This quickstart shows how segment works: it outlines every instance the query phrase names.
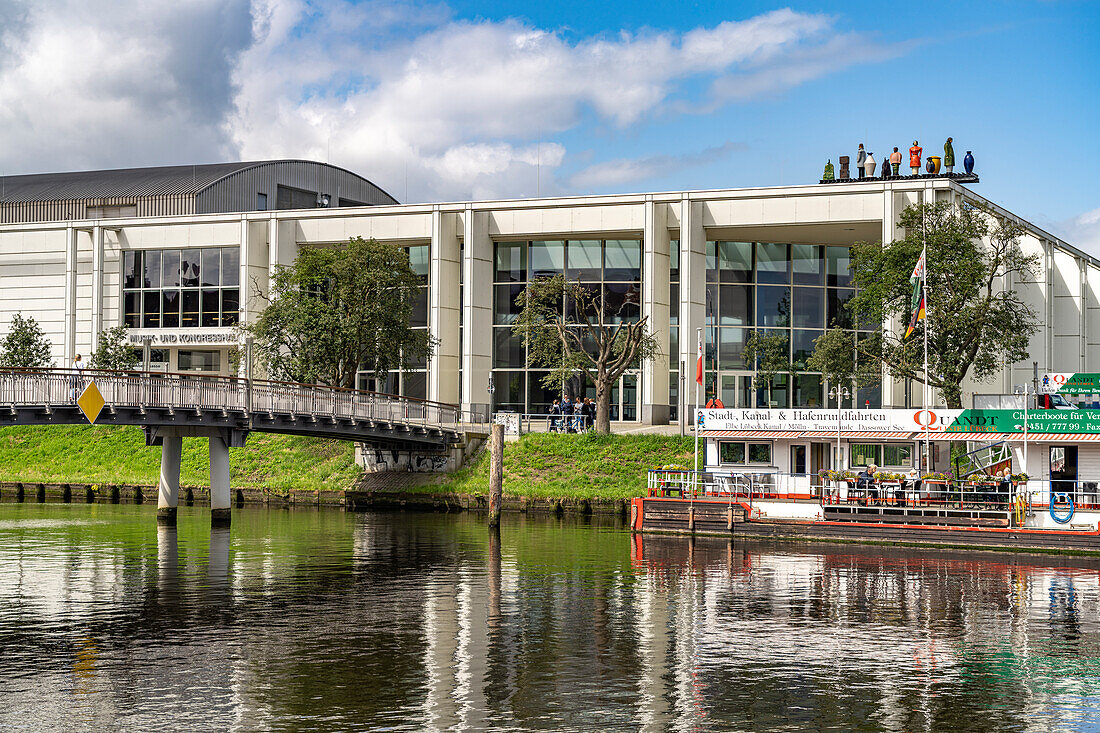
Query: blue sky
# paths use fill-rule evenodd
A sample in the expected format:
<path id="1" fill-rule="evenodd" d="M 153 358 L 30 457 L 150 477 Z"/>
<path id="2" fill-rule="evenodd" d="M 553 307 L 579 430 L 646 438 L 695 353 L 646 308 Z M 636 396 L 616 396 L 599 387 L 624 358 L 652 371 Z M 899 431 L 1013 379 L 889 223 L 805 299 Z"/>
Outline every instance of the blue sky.
<path id="1" fill-rule="evenodd" d="M 982 195 L 1100 255 L 1100 205 L 1095 162 L 1100 156 L 1100 2 L 786 3 L 465 2 L 401 3 L 384 0 L 197 0 L 159 3 L 130 0 L 0 0 L 0 140 L 0 173 L 278 157 L 317 157 L 359 171 L 405 201 L 775 185 L 817 181 L 826 160 L 853 153 L 861 141 L 879 157 L 918 138 L 928 152 L 939 152 L 949 134 L 959 155 L 973 149 Z"/>

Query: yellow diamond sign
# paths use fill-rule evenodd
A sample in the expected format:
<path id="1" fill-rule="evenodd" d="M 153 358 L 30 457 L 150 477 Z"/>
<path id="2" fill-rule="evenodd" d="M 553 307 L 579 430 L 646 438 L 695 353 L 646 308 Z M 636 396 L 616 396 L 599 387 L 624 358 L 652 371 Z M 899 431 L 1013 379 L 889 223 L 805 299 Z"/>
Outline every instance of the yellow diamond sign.
<path id="1" fill-rule="evenodd" d="M 82 392 L 77 400 L 77 405 L 90 423 L 94 424 L 105 404 L 105 400 L 93 380 Z"/>

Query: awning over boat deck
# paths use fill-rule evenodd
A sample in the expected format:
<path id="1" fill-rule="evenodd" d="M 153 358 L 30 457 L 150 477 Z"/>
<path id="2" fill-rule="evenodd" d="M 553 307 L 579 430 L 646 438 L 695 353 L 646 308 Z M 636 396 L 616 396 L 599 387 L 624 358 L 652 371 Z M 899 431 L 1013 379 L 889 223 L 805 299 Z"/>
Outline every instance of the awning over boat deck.
<path id="1" fill-rule="evenodd" d="M 801 437 L 802 431 L 739 430 L 712 430 L 712 431 L 699 431 L 700 437 L 740 438 L 753 439 L 789 439 Z"/>
<path id="2" fill-rule="evenodd" d="M 1015 442 L 1022 443 L 1024 439 L 1024 433 L 979 433 L 945 432 L 930 433 L 929 437 L 933 440 L 946 440 L 990 443 L 1001 442 Z M 1071 443 L 1094 442 L 1100 442 L 1100 434 L 1076 433 L 1033 433 L 1027 433 L 1027 442 L 1066 442 Z M 923 433 L 918 433 L 917 438 L 923 438 Z"/>

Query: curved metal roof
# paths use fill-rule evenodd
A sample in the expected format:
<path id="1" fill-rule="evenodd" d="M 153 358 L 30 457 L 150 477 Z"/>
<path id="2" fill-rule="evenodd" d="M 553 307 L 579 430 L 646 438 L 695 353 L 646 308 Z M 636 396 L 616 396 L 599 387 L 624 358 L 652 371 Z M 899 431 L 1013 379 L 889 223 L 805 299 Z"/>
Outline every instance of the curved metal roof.
<path id="1" fill-rule="evenodd" d="M 0 176 L 0 203 L 112 198 L 131 198 L 196 194 L 223 178 L 249 169 L 276 163 L 307 163 L 315 165 L 328 165 L 311 161 L 287 159 L 280 160 L 155 167 Z M 366 181 L 362 177 L 334 166 L 327 166 L 339 170 Z"/>

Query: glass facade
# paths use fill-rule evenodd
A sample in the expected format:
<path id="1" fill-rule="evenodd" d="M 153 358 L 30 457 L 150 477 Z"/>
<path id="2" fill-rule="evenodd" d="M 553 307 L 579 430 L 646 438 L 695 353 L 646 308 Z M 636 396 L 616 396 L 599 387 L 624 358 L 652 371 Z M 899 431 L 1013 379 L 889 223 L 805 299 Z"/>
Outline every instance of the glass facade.
<path id="1" fill-rule="evenodd" d="M 828 385 L 823 384 L 822 375 L 803 371 L 816 341 L 827 328 L 838 327 L 853 330 L 853 348 L 857 334 L 853 321 L 843 306 L 853 295 L 848 246 L 727 241 L 706 242 L 705 392 L 719 396 L 727 407 L 820 407 L 827 404 Z M 769 389 L 752 389 L 753 365 L 744 363 L 743 349 L 752 332 L 782 336 L 795 372 L 776 375 Z M 673 243 L 672 296 L 670 310 L 672 329 L 671 353 L 678 354 L 678 242 Z M 860 407 L 882 405 L 879 387 L 860 389 L 853 401 Z M 676 369 L 670 373 L 670 387 L 680 386 Z M 673 389 L 669 399 L 675 404 L 677 391 Z"/>
<path id="2" fill-rule="evenodd" d="M 494 244 L 493 323 L 493 409 L 545 415 L 553 401 L 564 390 L 576 396 L 595 396 L 592 382 L 563 385 L 563 390 L 545 388 L 541 380 L 546 374 L 530 364 L 522 339 L 512 334 L 511 327 L 520 311 L 515 301 L 532 279 L 560 274 L 582 284 L 598 297 L 606 323 L 631 322 L 641 318 L 642 245 L 638 240 L 580 239 L 498 242 Z M 626 374 L 612 392 L 611 420 L 637 420 L 639 383 L 638 374 Z M 570 302 L 562 303 L 563 317 L 576 318 Z"/>
<path id="3" fill-rule="evenodd" d="M 179 328 L 232 326 L 238 324 L 240 304 L 239 276 L 240 270 L 238 247 L 130 251 L 122 252 L 122 288 L 124 323 L 129 328 Z"/>
<path id="4" fill-rule="evenodd" d="M 426 360 L 422 359 L 411 363 L 406 370 L 392 370 L 383 382 L 364 372 L 358 375 L 357 386 L 361 389 L 422 399 L 427 399 L 427 382 L 428 370 Z M 417 293 L 410 321 L 411 328 L 427 331 L 429 323 L 429 296 L 430 244 L 423 244 L 405 247 L 409 256 L 411 268 L 420 280 L 421 285 Z"/>

